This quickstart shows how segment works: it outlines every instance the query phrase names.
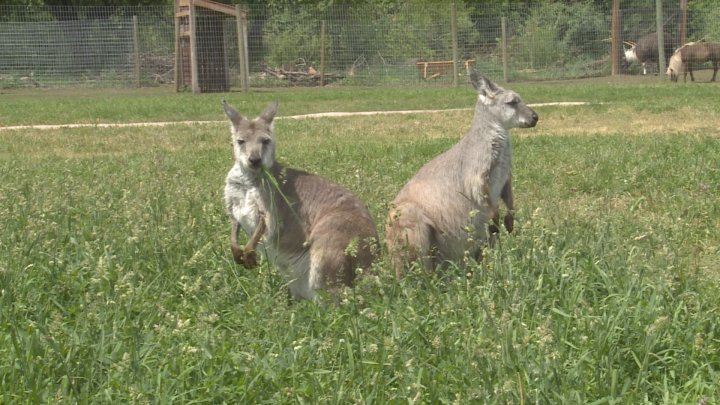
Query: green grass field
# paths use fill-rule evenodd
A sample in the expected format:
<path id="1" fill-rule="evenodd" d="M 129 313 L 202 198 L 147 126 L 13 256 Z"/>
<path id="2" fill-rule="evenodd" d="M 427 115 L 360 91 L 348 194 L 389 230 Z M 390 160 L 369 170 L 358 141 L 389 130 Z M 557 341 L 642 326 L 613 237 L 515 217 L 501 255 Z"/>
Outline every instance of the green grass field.
<path id="1" fill-rule="evenodd" d="M 283 280 L 266 263 L 251 272 L 234 264 L 229 249 L 229 224 L 222 203 L 223 180 L 232 163 L 227 123 L 140 128 L 104 128 L 0 130 L 0 403 L 446 403 L 695 404 L 720 402 L 720 108 L 717 84 L 595 83 L 510 84 L 530 103 L 588 100 L 589 106 L 536 108 L 541 118 L 537 128 L 513 131 L 516 231 L 486 253 L 484 262 L 468 274 L 452 269 L 440 275 L 412 273 L 399 284 L 383 261 L 336 305 L 326 301 L 288 303 Z M 50 90 L 1 94 L 0 125 L 199 120 L 224 120 L 220 100 L 226 97 L 242 113 L 254 116 L 271 100 L 280 100 L 280 116 L 316 112 L 472 107 L 475 96 L 469 85 L 458 88 L 329 89 L 258 91 L 249 94 L 193 95 L 156 91 L 88 91 Z M 351 189 L 367 203 L 381 232 L 386 211 L 395 194 L 420 166 L 455 142 L 470 127 L 471 111 L 277 121 L 278 158 L 288 165 L 321 174 Z"/>

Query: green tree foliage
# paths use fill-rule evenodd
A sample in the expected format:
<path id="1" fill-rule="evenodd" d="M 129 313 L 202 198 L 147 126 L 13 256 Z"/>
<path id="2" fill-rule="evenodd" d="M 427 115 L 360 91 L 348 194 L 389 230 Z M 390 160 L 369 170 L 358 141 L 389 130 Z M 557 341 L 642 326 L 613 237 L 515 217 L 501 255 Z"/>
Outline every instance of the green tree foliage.
<path id="1" fill-rule="evenodd" d="M 322 3 L 300 7 L 276 3 L 270 9 L 262 31 L 264 44 L 268 50 L 265 61 L 271 65 L 278 66 L 290 64 L 300 59 L 317 66 L 319 59 L 319 41 L 321 20 L 326 20 L 326 54 L 330 65 L 336 68 L 347 68 L 361 59 L 376 64 L 397 64 L 419 59 L 433 60 L 450 58 L 451 41 L 450 22 L 450 5 L 446 3 L 427 2 L 400 3 L 392 1 L 378 2 L 354 5 L 329 5 Z M 474 55 L 480 38 L 470 16 L 472 10 L 463 3 L 457 3 L 457 25 L 461 57 Z"/>
<path id="2" fill-rule="evenodd" d="M 513 46 L 520 59 L 528 61 L 529 68 L 538 69 L 554 66 L 562 66 L 579 57 L 603 54 L 609 43 L 601 41 L 609 36 L 609 15 L 602 13 L 590 0 L 569 4 L 557 2 L 553 3 L 544 3 L 532 9 L 527 19 L 523 22 L 518 35 L 514 37 Z"/>
<path id="3" fill-rule="evenodd" d="M 103 19 L 122 14 L 126 8 L 136 6 L 163 6 L 172 7 L 174 0 L 0 0 L 0 5 L 21 6 L 27 7 L 25 11 L 32 10 L 33 12 L 23 14 L 34 20 L 42 21 L 50 19 L 60 21 L 66 21 L 82 19 Z M 12 19 L 12 15 L 0 15 L 0 20 L 5 19 L 5 20 Z"/>
<path id="4" fill-rule="evenodd" d="M 300 58 L 312 64 L 319 60 L 319 22 L 316 12 L 307 6 L 306 8 L 286 8 L 275 13 L 271 18 L 267 20 L 263 30 L 263 36 L 266 40 L 269 52 L 267 56 L 267 63 L 275 67 L 286 66 L 297 63 Z"/>
<path id="5" fill-rule="evenodd" d="M 689 2 L 689 6 L 693 24 L 689 26 L 688 39 L 695 40 L 704 39 L 708 41 L 720 41 L 720 4 L 715 0 L 694 0 Z"/>
<path id="6" fill-rule="evenodd" d="M 151 6 L 172 5 L 174 0 L 1 0 L 0 5 L 11 5 L 34 6 L 81 6 L 85 7 L 90 6 L 106 6 L 110 7 L 125 6 Z"/>

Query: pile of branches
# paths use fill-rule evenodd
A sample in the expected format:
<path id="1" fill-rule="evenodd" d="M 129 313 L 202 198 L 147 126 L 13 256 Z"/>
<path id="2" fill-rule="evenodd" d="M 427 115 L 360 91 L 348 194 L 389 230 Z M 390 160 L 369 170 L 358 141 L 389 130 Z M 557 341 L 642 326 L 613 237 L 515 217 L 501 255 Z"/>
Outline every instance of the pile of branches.
<path id="1" fill-rule="evenodd" d="M 293 68 L 287 69 L 285 67 L 271 68 L 266 65 L 262 66 L 263 75 L 283 80 L 287 80 L 291 85 L 306 86 L 319 86 L 322 80 L 323 85 L 328 84 L 343 78 L 343 76 L 330 73 L 326 73 L 322 74 L 312 66 L 305 67 L 305 63 L 301 59 Z"/>
<path id="2" fill-rule="evenodd" d="M 140 60 L 141 66 L 149 70 L 150 71 L 155 82 L 160 84 L 171 83 L 174 81 L 174 68 L 175 60 L 173 55 L 158 55 L 151 53 L 140 53 Z"/>

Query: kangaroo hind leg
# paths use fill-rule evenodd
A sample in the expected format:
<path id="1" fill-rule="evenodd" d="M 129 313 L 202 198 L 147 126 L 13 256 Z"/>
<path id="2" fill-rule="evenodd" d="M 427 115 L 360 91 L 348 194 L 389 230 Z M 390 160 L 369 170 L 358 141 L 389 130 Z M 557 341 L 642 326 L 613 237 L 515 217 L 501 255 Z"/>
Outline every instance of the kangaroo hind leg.
<path id="1" fill-rule="evenodd" d="M 417 262 L 428 271 L 433 269 L 433 259 L 431 253 L 433 242 L 433 225 L 418 206 L 407 204 L 391 210 L 386 230 L 386 235 L 389 254 L 398 280 L 402 277 L 403 268 L 411 263 Z"/>

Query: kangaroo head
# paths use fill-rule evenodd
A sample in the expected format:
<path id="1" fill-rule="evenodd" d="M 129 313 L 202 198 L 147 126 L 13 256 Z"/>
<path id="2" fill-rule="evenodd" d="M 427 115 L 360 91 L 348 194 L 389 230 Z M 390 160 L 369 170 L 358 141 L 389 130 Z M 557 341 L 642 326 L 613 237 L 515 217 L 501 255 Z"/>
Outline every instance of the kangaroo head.
<path id="1" fill-rule="evenodd" d="M 275 143 L 273 129 L 273 123 L 278 107 L 278 102 L 271 103 L 258 118 L 251 120 L 243 117 L 223 99 L 223 108 L 231 123 L 231 136 L 234 160 L 245 170 L 258 172 L 262 167 L 269 168 L 275 163 Z"/>
<path id="2" fill-rule="evenodd" d="M 477 72 L 473 70 L 470 75 L 471 82 L 478 94 L 478 105 L 483 107 L 489 113 L 489 117 L 485 117 L 493 120 L 505 129 L 534 127 L 538 120 L 538 114 L 524 103 L 518 94 L 511 90 L 504 89 Z"/>

